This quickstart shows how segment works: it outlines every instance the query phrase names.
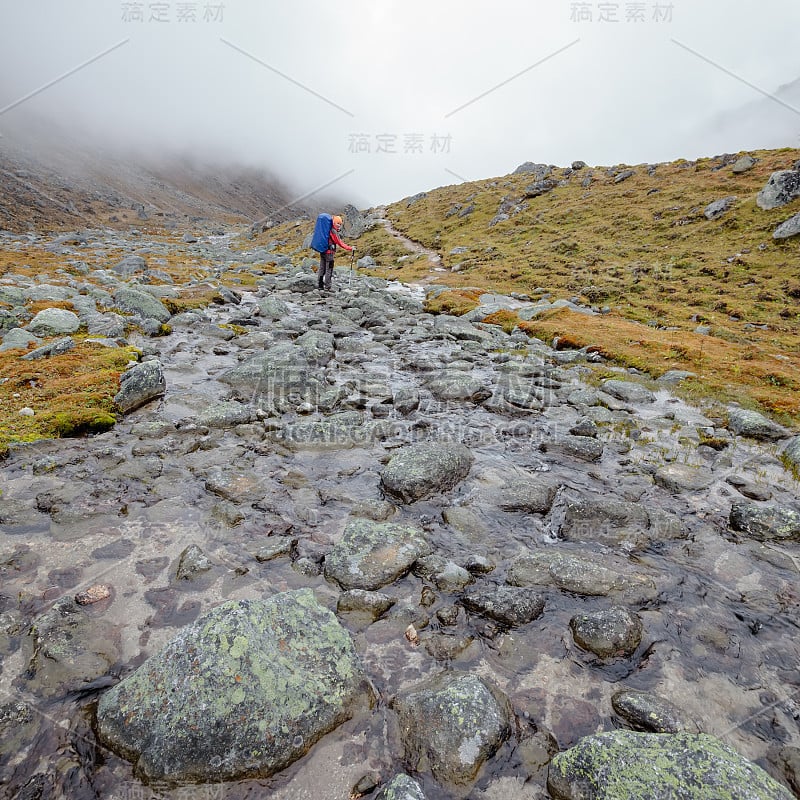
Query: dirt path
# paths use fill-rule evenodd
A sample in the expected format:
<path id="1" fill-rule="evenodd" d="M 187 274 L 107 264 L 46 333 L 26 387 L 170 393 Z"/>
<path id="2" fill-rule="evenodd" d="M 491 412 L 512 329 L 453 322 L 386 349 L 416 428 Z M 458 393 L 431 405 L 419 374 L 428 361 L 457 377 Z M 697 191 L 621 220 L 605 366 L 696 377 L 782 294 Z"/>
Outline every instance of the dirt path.
<path id="1" fill-rule="evenodd" d="M 409 238 L 393 227 L 391 220 L 386 217 L 386 206 L 381 206 L 376 209 L 380 216 L 379 221 L 387 232 L 396 239 L 411 253 L 418 255 L 423 255 L 427 257 L 431 270 L 435 269 L 439 270 L 443 268 L 441 256 L 435 251 L 425 247 L 421 244 Z"/>

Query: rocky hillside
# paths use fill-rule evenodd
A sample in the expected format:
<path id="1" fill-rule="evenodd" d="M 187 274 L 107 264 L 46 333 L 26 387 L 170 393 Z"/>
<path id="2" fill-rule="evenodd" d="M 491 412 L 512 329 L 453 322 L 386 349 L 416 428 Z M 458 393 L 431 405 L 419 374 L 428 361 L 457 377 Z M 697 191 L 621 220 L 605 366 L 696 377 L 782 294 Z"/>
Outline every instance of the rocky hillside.
<path id="1" fill-rule="evenodd" d="M 189 223 L 248 225 L 255 222 L 276 222 L 312 213 L 303 203 L 292 205 L 292 193 L 267 172 L 188 160 L 165 160 L 137 158 L 102 152 L 89 153 L 74 145 L 60 149 L 49 146 L 44 156 L 3 136 L 0 140 L 0 228 L 19 233 L 34 230 L 60 230 L 102 226 L 116 228 L 135 226 L 153 231 L 169 229 Z"/>
<path id="2" fill-rule="evenodd" d="M 480 291 L 510 292 L 539 304 L 537 313 L 527 319 L 504 313 L 487 320 L 510 327 L 523 322 L 527 330 L 551 343 L 557 337 L 561 347 L 592 347 L 618 362 L 658 376 L 676 368 L 700 376 L 685 387 L 698 397 L 710 394 L 725 399 L 737 399 L 800 421 L 800 349 L 798 300 L 800 293 L 800 196 L 797 192 L 799 149 L 734 154 L 675 163 L 590 167 L 579 161 L 566 168 L 530 163 L 504 177 L 439 188 L 407 198 L 382 210 L 391 228 L 377 226 L 360 240 L 360 251 L 375 261 L 362 264 L 371 274 L 460 289 L 442 295 L 430 305 L 431 310 L 462 314 L 477 308 Z M 779 170 L 793 176 L 795 188 L 778 203 L 757 201 L 773 173 Z M 301 229 L 286 225 L 268 235 L 285 241 L 285 253 L 302 244 Z M 403 235 L 436 254 L 414 254 L 391 233 Z"/>

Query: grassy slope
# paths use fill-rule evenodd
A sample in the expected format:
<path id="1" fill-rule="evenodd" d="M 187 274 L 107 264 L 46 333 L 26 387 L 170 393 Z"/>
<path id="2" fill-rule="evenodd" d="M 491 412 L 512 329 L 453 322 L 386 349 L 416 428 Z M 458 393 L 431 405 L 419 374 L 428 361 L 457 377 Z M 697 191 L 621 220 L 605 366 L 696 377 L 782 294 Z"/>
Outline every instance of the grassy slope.
<path id="1" fill-rule="evenodd" d="M 636 174 L 618 185 L 607 168 L 586 168 L 571 174 L 556 168 L 550 178 L 567 183 L 538 198 L 524 199 L 533 177 L 525 174 L 438 188 L 410 205 L 406 199 L 389 206 L 387 214 L 397 230 L 440 253 L 448 272 L 430 273 L 424 258 L 397 264 L 402 248 L 381 229 L 372 230 L 362 241 L 361 252 L 370 252 L 380 264 L 375 274 L 403 279 L 528 294 L 535 299 L 549 292 L 553 298 L 574 298 L 613 310 L 608 316 L 589 318 L 564 311 L 523 326 L 547 341 L 558 335 L 562 345 L 593 346 L 621 363 L 637 367 L 657 377 L 668 369 L 685 369 L 699 374 L 685 389 L 696 395 L 708 394 L 766 409 L 788 420 L 800 421 L 800 311 L 800 238 L 776 243 L 771 234 L 777 225 L 800 211 L 800 200 L 769 213 L 756 207 L 756 196 L 773 171 L 790 168 L 800 157 L 800 150 L 753 151 L 758 164 L 750 171 L 737 176 L 717 158 L 659 164 L 651 176 L 645 164 L 633 168 Z M 449 294 L 431 309 L 462 313 L 475 305 L 475 293 Z M 738 198 L 732 210 L 716 221 L 707 221 L 702 212 L 710 202 L 730 195 Z M 503 201 L 524 209 L 493 226 L 489 226 Z M 692 333 L 699 324 L 711 327 L 711 337 Z M 507 315 L 494 321 L 511 327 L 517 320 Z M 472 205 L 474 212 L 459 218 L 457 210 Z M 466 248 L 466 252 L 451 254 L 454 248 Z M 591 174 L 591 186 L 581 184 Z"/>

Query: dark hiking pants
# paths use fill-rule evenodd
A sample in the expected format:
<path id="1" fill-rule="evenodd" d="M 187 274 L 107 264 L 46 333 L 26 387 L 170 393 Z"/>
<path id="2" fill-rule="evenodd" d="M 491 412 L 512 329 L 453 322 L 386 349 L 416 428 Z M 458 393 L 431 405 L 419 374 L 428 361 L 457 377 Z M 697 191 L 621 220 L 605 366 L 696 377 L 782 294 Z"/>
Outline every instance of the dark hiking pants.
<path id="1" fill-rule="evenodd" d="M 320 262 L 317 275 L 318 288 L 322 289 L 324 284 L 325 290 L 330 290 L 334 266 L 334 255 L 331 253 L 320 253 Z"/>

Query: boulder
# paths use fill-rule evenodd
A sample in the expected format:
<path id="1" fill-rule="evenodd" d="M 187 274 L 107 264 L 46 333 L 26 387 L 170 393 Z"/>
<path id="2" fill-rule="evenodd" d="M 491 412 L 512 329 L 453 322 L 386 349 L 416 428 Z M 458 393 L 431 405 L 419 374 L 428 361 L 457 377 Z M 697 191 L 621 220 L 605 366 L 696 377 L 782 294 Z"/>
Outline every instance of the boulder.
<path id="1" fill-rule="evenodd" d="M 97 732 L 100 743 L 133 762 L 135 772 L 142 780 L 178 783 L 211 782 L 271 776 L 303 756 L 317 740 L 353 716 L 358 704 L 371 699 L 364 673 L 350 637 L 330 611 L 319 605 L 310 589 L 281 593 L 266 600 L 227 601 L 188 626 L 133 673 L 101 697 L 97 711 Z"/>
<path id="2" fill-rule="evenodd" d="M 774 172 L 766 185 L 759 193 L 757 197 L 757 205 L 764 210 L 770 210 L 784 206 L 800 197 L 800 170 L 794 169 Z"/>
<path id="3" fill-rule="evenodd" d="M 353 518 L 348 521 L 342 536 L 325 558 L 324 573 L 327 580 L 335 582 L 344 589 L 360 589 L 373 591 L 391 583 L 408 573 L 415 561 L 422 556 L 430 553 L 431 549 L 423 533 L 417 528 L 389 523 L 382 523 L 360 518 Z"/>
<path id="4" fill-rule="evenodd" d="M 378 619 L 390 609 L 395 603 L 396 599 L 385 594 L 361 589 L 352 589 L 342 593 L 337 600 L 337 612 L 360 614 L 368 617 L 373 621 Z"/>
<path id="5" fill-rule="evenodd" d="M 743 155 L 733 164 L 732 171 L 735 174 L 742 174 L 753 168 L 757 162 L 755 159 L 748 155 Z"/>
<path id="6" fill-rule="evenodd" d="M 735 531 L 743 533 L 759 541 L 766 541 L 790 539 L 795 540 L 800 539 L 800 513 L 797 509 L 782 505 L 753 503 L 745 500 L 733 503 L 729 518 L 730 527 Z"/>
<path id="7" fill-rule="evenodd" d="M 114 294 L 114 302 L 121 311 L 136 315 L 146 319 L 151 319 L 161 323 L 166 323 L 172 315 L 160 300 L 145 292 L 128 287 L 123 287 Z"/>
<path id="8" fill-rule="evenodd" d="M 459 341 L 490 342 L 493 337 L 487 332 L 476 327 L 473 323 L 459 317 L 454 317 L 446 315 L 440 315 L 435 318 L 434 327 L 434 333 L 443 336 L 451 336 Z"/>
<path id="9" fill-rule="evenodd" d="M 29 332 L 21 328 L 12 328 L 3 336 L 0 351 L 5 351 L 13 349 L 27 350 L 30 345 L 35 344 L 37 345 L 41 343 L 40 339 Z"/>
<path id="10" fill-rule="evenodd" d="M 324 331 L 311 330 L 300 336 L 295 342 L 295 346 L 299 348 L 308 363 L 313 365 L 324 366 L 334 357 L 334 338 L 332 334 Z"/>
<path id="11" fill-rule="evenodd" d="M 575 642 L 583 649 L 589 651 L 602 658 L 629 657 L 636 651 L 641 641 L 643 627 L 640 617 L 635 613 L 621 607 L 616 607 L 574 616 L 571 620 L 570 625 Z"/>
<path id="12" fill-rule="evenodd" d="M 607 596 L 633 602 L 639 602 L 654 599 L 658 594 L 656 585 L 651 578 L 617 566 L 601 556 L 595 554 L 579 556 L 570 552 L 559 552 L 548 549 L 519 556 L 509 567 L 506 580 L 511 586 L 538 587 L 554 587 L 570 593 L 586 596 Z"/>
<path id="13" fill-rule="evenodd" d="M 738 198 L 735 196 L 729 196 L 722 199 L 717 200 L 709 204 L 704 210 L 704 216 L 709 220 L 715 220 L 724 215 L 733 205 Z"/>
<path id="14" fill-rule="evenodd" d="M 541 594 L 525 587 L 502 586 L 486 586 L 470 590 L 462 598 L 462 603 L 467 610 L 489 618 L 509 627 L 513 627 L 526 624 L 538 618 L 544 610 L 545 600 Z"/>
<path id="15" fill-rule="evenodd" d="M 535 181 L 541 181 L 549 177 L 553 171 L 552 167 L 546 164 L 536 163 L 527 161 L 517 167 L 512 174 L 520 174 L 531 175 Z"/>
<path id="16" fill-rule="evenodd" d="M 657 470 L 654 476 L 655 483 L 670 492 L 676 494 L 687 492 L 698 492 L 706 489 L 714 482 L 714 478 L 707 467 L 673 463 L 665 465 Z"/>
<path id="17" fill-rule="evenodd" d="M 755 411 L 738 408 L 730 408 L 728 412 L 728 429 L 735 434 L 765 441 L 776 441 L 787 437 L 789 433 L 785 428 Z"/>
<path id="18" fill-rule="evenodd" d="M 275 320 L 282 320 L 288 317 L 290 312 L 289 307 L 284 301 L 276 297 L 269 296 L 260 300 L 258 304 L 261 316 L 266 319 Z"/>
<path id="19" fill-rule="evenodd" d="M 236 397 L 249 402 L 258 407 L 283 413 L 296 410 L 299 404 L 307 403 L 318 407 L 321 396 L 330 389 L 322 374 L 309 364 L 303 351 L 291 343 L 282 343 L 252 357 L 222 374 L 219 378 L 221 382 L 231 386 Z"/>
<path id="20" fill-rule="evenodd" d="M 539 448 L 542 452 L 566 456 L 587 462 L 596 462 L 602 459 L 604 448 L 602 441 L 586 436 L 562 435 L 550 440 L 544 441 L 539 444 Z"/>
<path id="21" fill-rule="evenodd" d="M 558 184 L 555 180 L 547 179 L 534 181 L 524 189 L 524 198 L 532 199 L 543 195 L 555 189 Z"/>
<path id="22" fill-rule="evenodd" d="M 208 406 L 199 413 L 196 421 L 198 425 L 214 428 L 228 428 L 248 423 L 252 420 L 253 416 L 251 407 L 236 401 L 221 401 Z"/>
<path id="23" fill-rule="evenodd" d="M 426 800 L 422 789 L 418 783 L 406 774 L 402 773 L 394 777 L 383 789 L 378 795 L 377 800 Z"/>
<path id="24" fill-rule="evenodd" d="M 120 376 L 120 389 L 113 401 L 124 415 L 163 395 L 166 390 L 166 383 L 161 362 L 157 360 L 152 360 L 137 364 Z"/>
<path id="25" fill-rule="evenodd" d="M 124 258 L 112 267 L 112 271 L 121 276 L 126 278 L 138 273 L 142 273 L 147 271 L 147 262 L 142 256 L 131 255 Z"/>
<path id="26" fill-rule="evenodd" d="M 72 337 L 67 336 L 34 349 L 20 356 L 21 360 L 31 361 L 49 357 L 61 355 L 67 353 L 75 347 L 75 342 Z"/>
<path id="27" fill-rule="evenodd" d="M 681 711 L 670 702 L 647 692 L 626 689 L 615 692 L 611 699 L 613 710 L 635 730 L 656 733 L 680 733 L 684 728 Z"/>
<path id="28" fill-rule="evenodd" d="M 553 503 L 557 490 L 557 485 L 549 481 L 542 480 L 532 473 L 529 478 L 514 479 L 501 490 L 498 506 L 504 511 L 544 514 L 548 513 Z"/>
<path id="29" fill-rule="evenodd" d="M 446 370 L 436 376 L 428 382 L 427 387 L 435 398 L 444 402 L 453 401 L 471 401 L 479 404 L 491 397 L 492 391 L 480 378 L 470 373 L 457 370 Z"/>
<path id="30" fill-rule="evenodd" d="M 655 402 L 655 395 L 645 387 L 638 383 L 627 381 L 614 379 L 610 379 L 603 382 L 602 387 L 603 391 L 624 402 L 633 404 L 640 403 L 651 403 Z"/>
<path id="31" fill-rule="evenodd" d="M 430 443 L 424 442 L 405 447 L 392 457 L 381 475 L 381 487 L 390 495 L 408 504 L 451 489 L 467 477 L 475 457 L 468 448 L 462 444 L 450 443 Z"/>
<path id="32" fill-rule="evenodd" d="M 558 800 L 621 800 L 668 797 L 678 800 L 715 800 L 727 796 L 739 800 L 791 800 L 792 794 L 758 767 L 715 738 L 705 734 L 678 733 L 673 735 L 642 733 L 619 730 L 585 737 L 574 747 L 555 756 L 549 767 L 547 787 L 552 797 Z"/>
<path id="33" fill-rule="evenodd" d="M 773 233 L 773 238 L 776 240 L 781 240 L 790 238 L 795 236 L 800 235 L 800 212 L 792 217 L 780 224 Z"/>
<path id="34" fill-rule="evenodd" d="M 39 337 L 62 336 L 74 333 L 80 328 L 80 320 L 77 314 L 66 309 L 56 308 L 47 308 L 39 312 L 27 326 L 27 330 L 32 334 Z"/>
<path id="35" fill-rule="evenodd" d="M 407 765 L 415 771 L 427 766 L 436 780 L 445 785 L 466 786 L 474 781 L 483 765 L 512 734 L 513 716 L 510 701 L 499 689 L 487 683 L 476 675 L 446 672 L 412 688 L 406 693 L 396 698 L 393 704 L 398 715 Z"/>

